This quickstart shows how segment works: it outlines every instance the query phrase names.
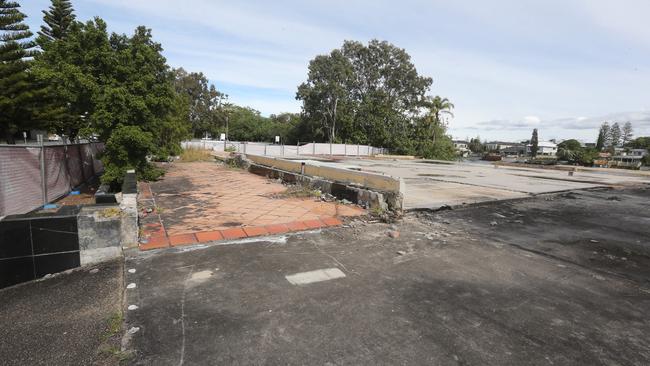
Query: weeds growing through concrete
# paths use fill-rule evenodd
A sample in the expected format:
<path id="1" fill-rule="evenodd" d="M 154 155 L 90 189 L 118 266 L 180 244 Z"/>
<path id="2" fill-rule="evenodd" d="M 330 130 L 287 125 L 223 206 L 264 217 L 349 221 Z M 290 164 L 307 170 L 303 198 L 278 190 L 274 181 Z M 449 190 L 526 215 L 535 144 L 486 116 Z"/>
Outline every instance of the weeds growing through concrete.
<path id="1" fill-rule="evenodd" d="M 107 364 L 122 364 L 132 356 L 131 352 L 122 351 L 120 347 L 120 341 L 123 331 L 123 322 L 124 320 L 122 311 L 117 311 L 107 320 L 106 327 L 101 339 L 102 343 L 98 350 L 102 357 Z"/>
<path id="2" fill-rule="evenodd" d="M 290 185 L 286 191 L 276 196 L 278 198 L 294 197 L 295 198 L 320 198 L 322 194 L 320 190 L 311 188 L 310 186 L 294 185 Z"/>

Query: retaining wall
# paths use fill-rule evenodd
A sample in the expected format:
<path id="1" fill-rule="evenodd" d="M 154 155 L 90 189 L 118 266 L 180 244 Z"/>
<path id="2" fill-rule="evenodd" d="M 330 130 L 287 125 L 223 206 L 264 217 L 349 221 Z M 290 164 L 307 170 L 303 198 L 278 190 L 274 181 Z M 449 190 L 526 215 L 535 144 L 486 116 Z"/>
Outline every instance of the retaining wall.
<path id="1" fill-rule="evenodd" d="M 319 188 L 322 192 L 329 193 L 340 199 L 345 199 L 372 208 L 389 209 L 395 211 L 402 211 L 403 203 L 404 183 L 402 179 L 388 176 L 339 168 L 313 165 L 303 162 L 247 154 L 235 157 L 243 167 L 248 169 L 252 173 L 282 180 L 289 183 L 307 184 Z"/>

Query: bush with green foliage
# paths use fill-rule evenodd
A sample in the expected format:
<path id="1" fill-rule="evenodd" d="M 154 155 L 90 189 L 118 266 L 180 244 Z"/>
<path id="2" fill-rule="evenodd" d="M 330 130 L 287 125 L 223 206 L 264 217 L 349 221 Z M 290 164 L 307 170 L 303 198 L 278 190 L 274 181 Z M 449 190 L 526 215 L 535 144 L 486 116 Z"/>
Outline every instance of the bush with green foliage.
<path id="1" fill-rule="evenodd" d="M 127 170 L 131 169 L 135 169 L 138 179 L 149 180 L 155 180 L 162 174 L 161 170 L 157 168 L 147 161 L 147 157 L 151 151 L 155 150 L 154 139 L 153 135 L 149 132 L 142 131 L 138 126 L 129 126 L 119 125 L 110 136 L 106 143 L 104 151 L 102 155 L 102 161 L 104 165 L 105 171 L 102 177 L 102 182 L 110 184 L 112 189 L 119 189 L 123 181 L 124 176 Z"/>

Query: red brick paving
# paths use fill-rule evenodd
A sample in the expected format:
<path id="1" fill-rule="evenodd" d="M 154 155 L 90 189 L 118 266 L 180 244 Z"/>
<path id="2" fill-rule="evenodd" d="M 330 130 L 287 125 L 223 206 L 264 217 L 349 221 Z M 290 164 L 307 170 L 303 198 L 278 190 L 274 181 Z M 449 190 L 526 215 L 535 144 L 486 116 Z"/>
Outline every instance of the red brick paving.
<path id="1" fill-rule="evenodd" d="M 303 221 L 303 223 L 307 228 L 312 229 L 316 229 L 325 226 L 320 220 L 306 220 L 308 221 Z"/>
<path id="2" fill-rule="evenodd" d="M 206 242 L 222 240 L 224 239 L 223 236 L 220 231 L 211 231 L 209 232 L 199 232 L 195 234 L 199 242 Z"/>
<path id="3" fill-rule="evenodd" d="M 226 239 L 236 239 L 245 238 L 248 236 L 247 235 L 242 228 L 234 228 L 230 229 L 222 230 L 221 232 L 225 240 Z"/>
<path id="4" fill-rule="evenodd" d="M 269 225 L 265 226 L 266 230 L 271 234 L 278 234 L 285 233 L 290 231 L 287 225 L 285 224 L 278 224 L 274 225 Z"/>
<path id="5" fill-rule="evenodd" d="M 263 227 L 244 227 L 243 229 L 248 237 L 250 237 L 268 235 L 268 231 Z"/>
<path id="6" fill-rule="evenodd" d="M 197 237 L 193 234 L 178 234 L 180 235 L 169 236 L 169 241 L 172 246 L 183 245 L 195 243 L 197 242 Z"/>
<path id="7" fill-rule="evenodd" d="M 307 230 L 308 228 L 302 221 L 298 221 L 296 222 L 292 222 L 287 224 L 288 228 L 292 231 L 298 231 Z"/>
<path id="8" fill-rule="evenodd" d="M 141 212 L 142 237 L 149 238 L 139 246 L 141 250 L 147 250 L 194 243 L 237 239 L 342 225 L 340 217 L 362 215 L 366 211 L 354 206 L 305 198 L 281 197 L 286 187 L 274 181 L 241 170 L 231 169 L 212 162 L 200 162 L 196 163 L 175 163 L 171 165 L 163 179 L 152 183 L 139 182 L 139 192 L 138 201 Z"/>

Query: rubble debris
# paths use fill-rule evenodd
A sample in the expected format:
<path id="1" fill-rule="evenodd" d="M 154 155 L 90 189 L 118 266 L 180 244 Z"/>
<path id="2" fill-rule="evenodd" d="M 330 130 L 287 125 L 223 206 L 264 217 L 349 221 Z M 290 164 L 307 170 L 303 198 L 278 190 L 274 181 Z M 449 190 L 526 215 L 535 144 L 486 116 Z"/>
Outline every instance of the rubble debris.
<path id="1" fill-rule="evenodd" d="M 400 232 L 395 230 L 391 230 L 387 232 L 387 234 L 388 236 L 394 239 L 399 238 L 400 234 Z"/>

